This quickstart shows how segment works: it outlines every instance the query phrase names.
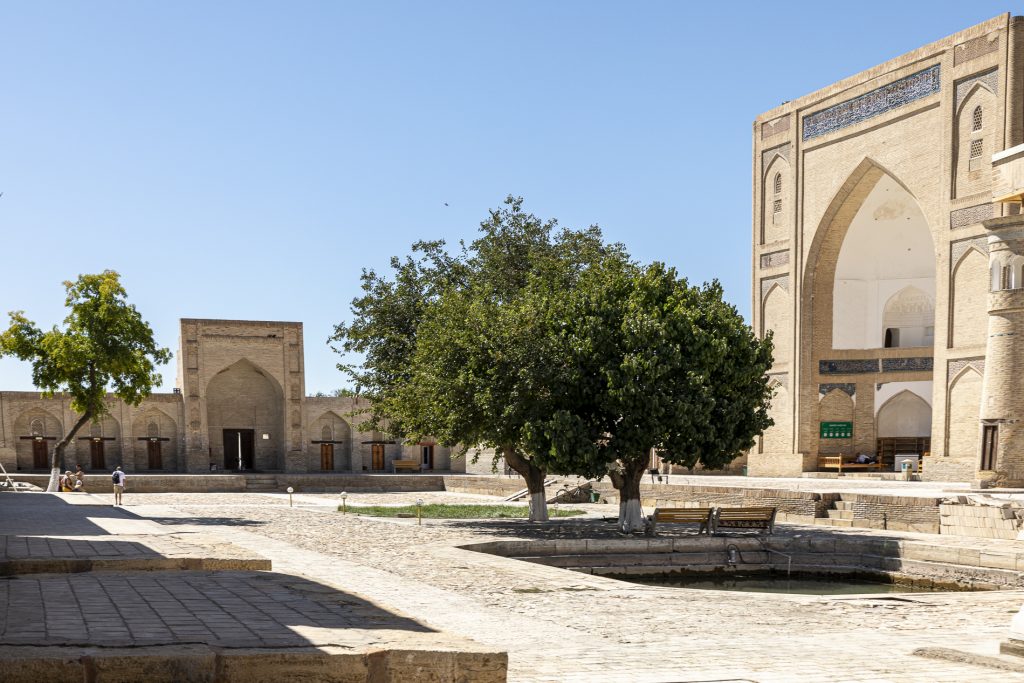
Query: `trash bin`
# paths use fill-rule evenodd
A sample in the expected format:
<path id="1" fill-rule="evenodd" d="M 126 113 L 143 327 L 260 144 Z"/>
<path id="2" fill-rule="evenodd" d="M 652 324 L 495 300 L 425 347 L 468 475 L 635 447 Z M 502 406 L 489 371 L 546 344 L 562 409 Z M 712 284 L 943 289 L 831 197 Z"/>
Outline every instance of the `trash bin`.
<path id="1" fill-rule="evenodd" d="M 594 490 L 589 491 L 590 503 L 598 503 L 600 500 L 600 493 Z"/>
<path id="2" fill-rule="evenodd" d="M 909 461 L 904 461 L 900 463 L 901 467 L 901 476 L 902 480 L 907 481 L 911 480 L 911 474 L 913 470 L 913 463 Z"/>

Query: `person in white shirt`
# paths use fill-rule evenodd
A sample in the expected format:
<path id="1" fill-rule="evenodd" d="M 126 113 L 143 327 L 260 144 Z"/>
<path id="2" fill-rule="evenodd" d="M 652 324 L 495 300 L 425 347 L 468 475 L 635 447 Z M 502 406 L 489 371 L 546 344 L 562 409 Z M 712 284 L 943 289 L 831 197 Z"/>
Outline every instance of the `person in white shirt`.
<path id="1" fill-rule="evenodd" d="M 112 474 L 113 485 L 115 500 L 114 505 L 122 505 L 122 498 L 126 480 L 126 475 L 118 465 Z"/>

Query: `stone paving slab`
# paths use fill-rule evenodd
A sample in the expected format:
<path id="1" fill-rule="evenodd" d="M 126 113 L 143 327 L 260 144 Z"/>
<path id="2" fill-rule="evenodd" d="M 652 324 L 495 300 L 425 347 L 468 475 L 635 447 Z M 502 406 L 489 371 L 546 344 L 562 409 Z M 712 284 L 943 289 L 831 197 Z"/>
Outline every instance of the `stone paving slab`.
<path id="1" fill-rule="evenodd" d="M 336 514 L 329 506 L 264 509 L 255 497 L 183 497 L 172 507 L 139 505 L 138 514 L 161 519 L 167 525 L 189 530 L 195 522 L 223 517 L 221 505 L 251 523 L 226 530 L 234 544 L 260 550 L 282 571 L 347 590 L 357 587 L 360 595 L 439 630 L 469 636 L 486 646 L 510 651 L 509 679 L 523 683 L 547 681 L 584 682 L 755 681 L 759 683 L 828 681 L 961 682 L 996 683 L 1024 679 L 1023 675 L 963 662 L 937 660 L 914 655 L 919 648 L 968 648 L 994 657 L 1011 619 L 1024 599 L 1024 591 L 831 597 L 727 593 L 644 586 L 463 550 L 460 545 L 490 541 L 515 541 L 552 535 L 539 526 L 514 521 L 426 523 L 375 520 Z M 934 535 L 856 530 L 853 534 L 887 544 L 917 538 L 939 544 L 948 539 Z M 825 529 L 790 529 L 789 533 L 813 534 L 824 543 L 845 531 Z M 552 524 L 569 538 L 578 538 L 580 524 Z M 979 539 L 949 539 L 954 545 L 980 552 Z"/>
<path id="2" fill-rule="evenodd" d="M 241 549 L 208 532 L 181 533 L 148 519 L 143 519 L 120 507 L 113 507 L 98 497 L 87 494 L 0 493 L 0 576 L 41 573 L 61 573 L 106 570 L 136 571 L 149 570 L 264 570 L 272 568 L 269 560 L 255 553 Z"/>

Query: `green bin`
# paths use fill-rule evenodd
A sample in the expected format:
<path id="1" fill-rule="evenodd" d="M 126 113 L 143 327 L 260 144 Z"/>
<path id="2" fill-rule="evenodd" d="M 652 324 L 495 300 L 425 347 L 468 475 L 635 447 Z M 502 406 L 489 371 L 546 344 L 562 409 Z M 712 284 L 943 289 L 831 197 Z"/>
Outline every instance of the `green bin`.
<path id="1" fill-rule="evenodd" d="M 592 489 L 589 493 L 591 503 L 598 503 L 600 499 L 600 493 Z"/>

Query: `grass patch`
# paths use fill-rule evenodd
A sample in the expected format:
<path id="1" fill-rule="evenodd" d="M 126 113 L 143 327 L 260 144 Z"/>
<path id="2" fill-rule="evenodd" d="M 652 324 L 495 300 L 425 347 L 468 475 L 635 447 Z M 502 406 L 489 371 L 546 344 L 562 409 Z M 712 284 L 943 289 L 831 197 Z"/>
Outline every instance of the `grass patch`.
<path id="1" fill-rule="evenodd" d="M 422 518 L 467 519 L 520 518 L 529 517 L 529 507 L 504 505 L 480 505 L 428 504 L 421 507 Z M 351 514 L 380 517 L 416 517 L 416 505 L 402 506 L 348 506 L 348 513 Z M 583 514 L 581 510 L 548 507 L 549 517 L 568 517 Z"/>

